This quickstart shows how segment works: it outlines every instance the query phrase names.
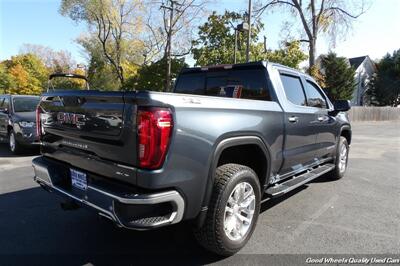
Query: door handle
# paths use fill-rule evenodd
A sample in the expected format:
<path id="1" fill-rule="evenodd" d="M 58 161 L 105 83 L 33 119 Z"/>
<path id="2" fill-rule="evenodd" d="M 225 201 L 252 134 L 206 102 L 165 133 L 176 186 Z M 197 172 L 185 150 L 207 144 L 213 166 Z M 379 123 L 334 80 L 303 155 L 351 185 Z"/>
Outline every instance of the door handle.
<path id="1" fill-rule="evenodd" d="M 298 118 L 297 116 L 290 116 L 288 119 L 289 122 L 292 123 L 297 123 L 299 119 Z"/>

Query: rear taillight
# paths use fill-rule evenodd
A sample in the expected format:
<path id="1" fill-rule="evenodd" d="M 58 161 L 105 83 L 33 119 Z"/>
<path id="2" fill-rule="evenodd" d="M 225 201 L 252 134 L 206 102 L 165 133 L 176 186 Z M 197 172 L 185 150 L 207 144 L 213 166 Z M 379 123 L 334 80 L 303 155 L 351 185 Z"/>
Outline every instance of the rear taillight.
<path id="1" fill-rule="evenodd" d="M 165 159 L 171 136 L 173 125 L 173 120 L 171 111 L 165 108 L 152 107 L 148 108 L 139 108 L 137 117 L 138 133 L 138 158 L 140 167 L 150 169 L 156 169 L 161 167 Z"/>
<path id="2" fill-rule="evenodd" d="M 38 106 L 36 109 L 36 134 L 38 139 L 40 139 L 40 138 L 42 134 L 41 117 L 42 109 Z"/>

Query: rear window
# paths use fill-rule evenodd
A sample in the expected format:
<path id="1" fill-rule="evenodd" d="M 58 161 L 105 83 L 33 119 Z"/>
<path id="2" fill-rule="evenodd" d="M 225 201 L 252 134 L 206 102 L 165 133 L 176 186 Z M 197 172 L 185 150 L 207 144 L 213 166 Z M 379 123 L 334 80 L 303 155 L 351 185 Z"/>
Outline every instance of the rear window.
<path id="1" fill-rule="evenodd" d="M 178 93 L 192 94 L 225 97 L 264 100 L 271 100 L 270 92 L 267 86 L 267 79 L 264 70 L 260 69 L 235 69 L 233 70 L 225 71 L 189 73 L 181 74 L 178 80 L 175 88 L 175 92 Z"/>

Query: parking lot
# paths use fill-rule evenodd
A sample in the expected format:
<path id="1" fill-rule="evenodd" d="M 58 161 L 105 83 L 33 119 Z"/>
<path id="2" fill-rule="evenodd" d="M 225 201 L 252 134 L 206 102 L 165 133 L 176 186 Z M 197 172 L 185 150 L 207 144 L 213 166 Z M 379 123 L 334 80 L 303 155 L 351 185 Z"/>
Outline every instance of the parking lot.
<path id="1" fill-rule="evenodd" d="M 240 253 L 225 260 L 231 262 L 243 258 L 243 254 L 380 254 L 384 253 L 399 254 L 400 244 L 400 122 L 364 122 L 354 124 L 348 171 L 344 179 L 337 181 L 330 181 L 322 177 L 302 187 L 283 197 L 263 203 L 258 225 L 250 241 Z M 5 144 L 0 144 L 0 254 L 27 255 L 53 255 L 73 255 L 82 263 L 91 263 L 95 265 L 107 259 L 118 259 L 123 258 L 133 263 L 145 257 L 156 258 L 166 257 L 173 259 L 184 258 L 201 263 L 216 263 L 224 260 L 210 255 L 198 247 L 190 232 L 188 223 L 146 232 L 129 231 L 117 228 L 107 221 L 101 219 L 95 214 L 83 209 L 72 211 L 62 211 L 54 196 L 46 192 L 32 181 L 33 172 L 30 164 L 35 155 L 17 157 L 10 155 Z"/>

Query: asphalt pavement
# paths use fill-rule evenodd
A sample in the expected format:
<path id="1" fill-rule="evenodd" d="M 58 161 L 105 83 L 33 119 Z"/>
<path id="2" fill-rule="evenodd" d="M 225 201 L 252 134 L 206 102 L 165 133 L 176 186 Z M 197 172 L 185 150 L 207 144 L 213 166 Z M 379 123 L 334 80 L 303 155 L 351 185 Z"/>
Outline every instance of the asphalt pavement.
<path id="1" fill-rule="evenodd" d="M 249 264 L 250 258 L 257 258 L 258 262 L 266 262 L 270 259 L 282 258 L 284 266 L 286 261 L 300 259 L 296 254 L 303 256 L 323 256 L 327 254 L 400 254 L 400 122 L 365 122 L 353 124 L 353 137 L 349 159 L 349 167 L 345 177 L 338 181 L 330 181 L 324 176 L 280 198 L 264 202 L 257 227 L 249 243 L 237 254 L 228 258 L 223 258 L 209 254 L 199 247 L 191 234 L 190 227 L 187 223 L 145 232 L 130 231 L 118 228 L 88 210 L 62 211 L 56 197 L 40 188 L 32 179 L 33 173 L 30 162 L 37 154 L 14 156 L 9 153 L 5 144 L 0 144 L 0 262 L 40 264 L 47 262 L 53 265 L 70 264 L 88 264 L 99 265 L 122 260 L 131 264 L 163 259 L 176 260 L 182 264 L 207 264 L 211 263 L 236 264 Z"/>

